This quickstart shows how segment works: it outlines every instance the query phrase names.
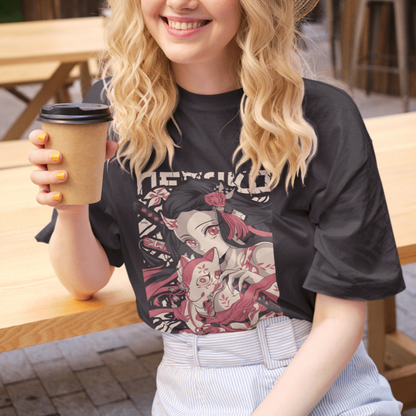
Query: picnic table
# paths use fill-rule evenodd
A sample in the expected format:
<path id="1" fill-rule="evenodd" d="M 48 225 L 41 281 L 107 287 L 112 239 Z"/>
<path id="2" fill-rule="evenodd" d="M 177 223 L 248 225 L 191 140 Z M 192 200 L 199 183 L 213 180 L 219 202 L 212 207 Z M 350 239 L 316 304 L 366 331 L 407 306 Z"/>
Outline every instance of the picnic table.
<path id="1" fill-rule="evenodd" d="M 29 177 L 33 168 L 27 160 L 27 153 L 33 146 L 27 141 L 0 142 L 0 255 L 0 352 L 139 322 L 135 306 L 135 298 L 124 268 L 117 269 L 107 286 L 87 301 L 78 301 L 72 298 L 58 280 L 49 262 L 47 245 L 36 243 L 34 236 L 49 220 L 52 209 L 38 205 L 35 201 L 37 187 L 32 184 Z M 416 262 L 416 112 L 375 118 L 365 120 L 373 142 L 389 209 L 400 259 L 402 265 Z M 409 408 L 416 406 L 416 342 L 396 329 L 395 297 L 380 301 L 368 302 L 368 344 L 369 352 L 380 370 L 391 383 L 395 396 Z"/>
<path id="2" fill-rule="evenodd" d="M 1 140 L 8 140 L 19 139 L 35 118 L 40 108 L 64 86 L 70 73 L 77 64 L 84 63 L 81 72 L 81 84 L 84 95 L 91 85 L 91 80 L 86 63 L 91 58 L 96 58 L 104 48 L 104 39 L 105 17 L 90 17 L 83 18 L 64 19 L 0 24 L 0 85 L 18 84 L 19 78 L 26 82 L 32 78 L 36 81 L 40 75 L 48 74 L 41 89 L 29 103 Z"/>

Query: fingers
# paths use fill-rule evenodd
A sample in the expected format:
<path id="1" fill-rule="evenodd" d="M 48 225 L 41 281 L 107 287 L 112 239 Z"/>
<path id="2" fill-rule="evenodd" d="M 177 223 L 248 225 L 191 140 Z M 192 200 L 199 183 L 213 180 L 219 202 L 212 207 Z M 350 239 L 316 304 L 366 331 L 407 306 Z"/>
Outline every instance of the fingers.
<path id="1" fill-rule="evenodd" d="M 236 272 L 232 270 L 226 270 L 221 274 L 220 279 L 222 281 L 227 277 L 228 277 L 227 282 L 228 283 L 226 283 L 231 293 L 234 294 L 234 289 L 233 287 L 235 279 L 238 278 L 238 272 Z"/>
<path id="2" fill-rule="evenodd" d="M 47 142 L 49 140 L 49 136 L 48 135 L 45 131 L 37 129 L 37 130 L 32 131 L 29 135 L 29 139 L 31 143 L 38 147 L 44 147 L 44 146 Z"/>
<path id="3" fill-rule="evenodd" d="M 232 270 L 227 270 L 223 271 L 219 277 L 219 281 L 222 282 L 223 282 L 223 281 L 229 274 L 233 272 Z"/>
<path id="4" fill-rule="evenodd" d="M 41 130 L 33 130 L 29 135 L 29 140 L 38 148 L 30 150 L 28 154 L 28 158 L 29 162 L 42 169 L 45 165 L 52 164 L 56 164 L 62 162 L 62 154 L 56 150 L 44 148 L 49 139 L 48 135 L 45 131 Z"/>
<path id="5" fill-rule="evenodd" d="M 28 158 L 29 162 L 37 166 L 41 166 L 51 164 L 59 164 L 62 160 L 62 154 L 58 151 L 50 149 L 45 149 L 40 148 L 36 149 L 32 149 L 28 154 Z"/>
<path id="6" fill-rule="evenodd" d="M 29 162 L 38 167 L 38 170 L 33 171 L 30 177 L 33 183 L 39 186 L 39 192 L 36 197 L 36 201 L 41 205 L 56 206 L 62 199 L 62 194 L 58 192 L 50 192 L 50 184 L 56 184 L 64 182 L 67 180 L 68 176 L 67 172 L 62 170 L 52 171 L 47 171 L 47 165 L 60 163 L 62 160 L 62 155 L 60 152 L 50 149 L 45 149 L 45 145 L 49 139 L 47 132 L 40 130 L 34 130 L 29 135 L 29 140 L 36 148 L 32 149 L 28 154 L 28 158 Z"/>
<path id="7" fill-rule="evenodd" d="M 67 172 L 58 170 L 54 171 L 47 171 L 45 167 L 38 170 L 33 171 L 30 176 L 31 180 L 34 184 L 39 186 L 39 192 L 36 197 L 37 202 L 42 205 L 46 205 L 54 207 L 62 200 L 62 194 L 59 192 L 51 192 L 49 184 L 57 184 L 65 182 L 67 180 L 68 176 Z"/>
<path id="8" fill-rule="evenodd" d="M 61 200 L 62 198 L 62 194 L 58 192 L 50 192 L 49 186 L 45 185 L 40 187 L 40 190 L 36 197 L 36 200 L 39 204 L 53 207 L 57 205 Z"/>
<path id="9" fill-rule="evenodd" d="M 240 289 L 238 289 L 240 293 L 242 292 L 243 284 L 245 283 L 245 279 L 243 275 L 239 280 L 239 283 L 238 288 Z"/>
<path id="10" fill-rule="evenodd" d="M 231 293 L 233 294 L 235 293 L 234 284 L 235 280 L 239 278 L 238 284 L 238 288 L 239 292 L 241 292 L 245 281 L 250 277 L 247 275 L 247 271 L 243 270 L 226 270 L 221 274 L 220 279 L 221 283 L 228 276 L 227 285 Z"/>
<path id="11" fill-rule="evenodd" d="M 29 151 L 28 159 L 31 163 L 37 165 L 41 165 L 58 163 L 62 160 L 62 156 L 60 153 L 53 150 L 48 150 L 47 153 L 36 152 L 36 149 Z M 45 144 L 48 142 L 49 138 L 48 133 L 40 129 L 32 131 L 29 135 L 29 140 L 39 149 L 44 149 Z M 118 148 L 118 143 L 114 141 L 107 141 L 106 144 L 106 160 L 111 159 L 115 154 Z M 56 154 L 59 153 L 59 156 Z"/>
<path id="12" fill-rule="evenodd" d="M 58 170 L 53 171 L 49 171 L 41 169 L 32 172 L 30 177 L 32 182 L 36 185 L 40 186 L 52 184 L 57 184 L 65 182 L 67 180 L 68 176 L 67 172 Z"/>

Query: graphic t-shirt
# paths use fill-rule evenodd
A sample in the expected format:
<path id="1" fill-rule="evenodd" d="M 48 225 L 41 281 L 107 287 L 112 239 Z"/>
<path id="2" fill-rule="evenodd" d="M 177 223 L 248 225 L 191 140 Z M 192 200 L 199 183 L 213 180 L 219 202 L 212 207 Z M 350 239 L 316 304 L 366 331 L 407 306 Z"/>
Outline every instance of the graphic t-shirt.
<path id="1" fill-rule="evenodd" d="M 136 296 L 138 312 L 142 320 L 155 329 L 167 332 L 188 332 L 204 334 L 248 330 L 254 328 L 259 320 L 279 315 L 312 321 L 316 293 L 347 299 L 374 300 L 394 295 L 405 288 L 371 141 L 356 107 L 348 95 L 336 88 L 316 81 L 305 80 L 304 114 L 318 135 L 318 152 L 311 164 L 303 186 L 299 178 L 286 193 L 283 179 L 273 191 L 268 186 L 271 177 L 261 169 L 251 194 L 248 181 L 249 163 L 236 170 L 233 159 L 241 128 L 240 107 L 243 90 L 216 95 L 197 95 L 179 88 L 180 100 L 172 121 L 167 124 L 168 131 L 177 146 L 172 166 L 167 161 L 139 184 L 134 174 L 124 171 L 115 160 L 105 165 L 102 200 L 90 206 L 90 219 L 93 231 L 103 246 L 112 265 L 120 267 L 124 262 Z M 86 96 L 85 102 L 102 102 L 102 82 L 97 82 Z M 36 238 L 48 243 L 56 218 L 55 212 L 53 220 Z"/>

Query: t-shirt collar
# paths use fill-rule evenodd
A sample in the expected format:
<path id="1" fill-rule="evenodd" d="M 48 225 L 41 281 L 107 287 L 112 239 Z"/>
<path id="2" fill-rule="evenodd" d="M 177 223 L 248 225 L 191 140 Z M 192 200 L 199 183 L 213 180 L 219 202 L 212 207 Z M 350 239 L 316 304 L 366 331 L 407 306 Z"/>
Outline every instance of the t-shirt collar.
<path id="1" fill-rule="evenodd" d="M 184 89 L 178 85 L 179 96 L 181 102 L 185 101 L 193 104 L 198 106 L 219 107 L 239 106 L 243 95 L 243 89 L 241 88 L 228 92 L 219 94 L 207 95 L 198 94 L 192 93 Z"/>

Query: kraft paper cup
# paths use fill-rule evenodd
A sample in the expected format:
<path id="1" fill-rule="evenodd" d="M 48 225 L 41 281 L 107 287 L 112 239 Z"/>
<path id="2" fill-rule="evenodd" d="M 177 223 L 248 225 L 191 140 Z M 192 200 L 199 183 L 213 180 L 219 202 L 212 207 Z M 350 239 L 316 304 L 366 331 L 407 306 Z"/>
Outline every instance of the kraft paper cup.
<path id="1" fill-rule="evenodd" d="M 96 104 L 55 104 L 42 107 L 38 120 L 42 122 L 42 129 L 48 133 L 49 139 L 45 148 L 60 151 L 62 155 L 61 163 L 48 165 L 48 171 L 67 171 L 68 177 L 64 183 L 50 185 L 51 192 L 59 192 L 63 195 L 59 204 L 68 205 L 83 205 L 98 202 L 101 198 L 104 162 L 105 162 L 106 146 L 108 124 L 112 119 L 108 106 Z"/>

